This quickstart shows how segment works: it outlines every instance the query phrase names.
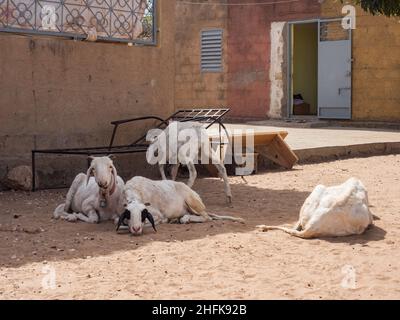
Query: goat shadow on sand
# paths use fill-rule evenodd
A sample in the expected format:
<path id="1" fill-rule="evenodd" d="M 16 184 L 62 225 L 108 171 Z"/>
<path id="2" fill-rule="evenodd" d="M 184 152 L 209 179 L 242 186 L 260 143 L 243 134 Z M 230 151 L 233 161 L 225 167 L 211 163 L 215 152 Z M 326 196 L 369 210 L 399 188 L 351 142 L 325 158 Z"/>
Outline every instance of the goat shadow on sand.
<path id="1" fill-rule="evenodd" d="M 321 240 L 324 240 L 333 243 L 347 243 L 350 245 L 360 244 L 361 245 L 366 245 L 370 242 L 384 240 L 387 232 L 383 229 L 379 227 L 375 224 L 372 225 L 368 226 L 368 227 L 364 232 L 363 234 L 359 235 L 354 235 L 342 237 L 333 237 L 321 238 Z"/>
<path id="2" fill-rule="evenodd" d="M 32 193 L 20 193 L 18 204 L 8 208 L 13 200 L 7 198 L 7 193 L 0 194 L 0 224 L 14 226 L 18 224 L 23 227 L 41 228 L 45 231 L 35 234 L 30 234 L 22 232 L 0 232 L 0 242 L 6 245 L 0 246 L 0 266 L 15 267 L 34 262 L 51 261 L 57 261 L 99 256 L 105 256 L 118 251 L 131 251 L 155 241 L 167 243 L 200 239 L 226 233 L 246 233 L 255 231 L 258 224 L 279 225 L 293 224 L 297 221 L 300 208 L 310 193 L 293 189 L 277 190 L 258 187 L 252 184 L 238 183 L 231 184 L 232 192 L 234 196 L 232 207 L 226 205 L 223 190 L 223 183 L 218 179 L 198 179 L 195 184 L 194 189 L 201 195 L 209 212 L 221 215 L 230 215 L 245 218 L 245 224 L 228 221 L 215 221 L 207 223 L 191 224 L 163 224 L 157 226 L 157 234 L 150 228 L 145 228 L 143 236 L 132 236 L 126 231 L 116 233 L 114 224 L 110 221 L 97 224 L 89 224 L 82 222 L 71 223 L 65 221 L 52 219 L 52 214 L 55 207 L 65 199 L 67 189 L 59 190 L 51 190 Z M 338 238 L 320 238 L 333 243 L 344 242 L 351 244 L 382 240 L 387 232 L 374 225 L 362 235 Z M 44 205 L 31 205 L 44 202 Z"/>

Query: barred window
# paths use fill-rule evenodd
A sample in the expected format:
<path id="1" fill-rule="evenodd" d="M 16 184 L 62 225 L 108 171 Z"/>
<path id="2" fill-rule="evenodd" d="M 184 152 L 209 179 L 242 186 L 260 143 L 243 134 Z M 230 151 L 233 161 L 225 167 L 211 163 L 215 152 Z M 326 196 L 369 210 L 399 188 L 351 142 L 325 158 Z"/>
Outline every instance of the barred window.
<path id="1" fill-rule="evenodd" d="M 38 0 L 0 0 L 0 32 L 9 32 L 31 34 L 41 34 L 71 37 L 79 39 L 96 40 L 150 44 L 155 44 L 155 0 Z"/>

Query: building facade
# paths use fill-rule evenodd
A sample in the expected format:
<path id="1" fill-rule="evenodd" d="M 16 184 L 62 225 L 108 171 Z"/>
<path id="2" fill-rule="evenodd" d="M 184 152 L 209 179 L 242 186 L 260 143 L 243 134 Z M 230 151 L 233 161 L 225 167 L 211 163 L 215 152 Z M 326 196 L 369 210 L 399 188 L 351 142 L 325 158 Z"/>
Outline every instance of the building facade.
<path id="1" fill-rule="evenodd" d="M 297 100 L 292 97 L 300 94 L 304 102 L 310 106 L 301 113 L 329 119 L 346 119 L 360 121 L 400 121 L 400 25 L 396 19 L 369 15 L 360 8 L 355 6 L 354 30 L 343 29 L 342 22 L 351 12 L 342 8 L 346 5 L 334 0 L 262 1 L 258 5 L 252 0 L 216 0 L 193 4 L 177 2 L 177 20 L 175 74 L 175 103 L 177 107 L 188 105 L 228 105 L 231 109 L 230 117 L 263 119 L 288 117 L 296 114 L 293 105 Z M 222 70 L 218 72 L 202 72 L 200 67 L 201 57 L 200 39 L 202 30 L 213 29 L 223 29 L 222 52 Z"/>
<path id="2" fill-rule="evenodd" d="M 30 164 L 31 149 L 81 147 L 107 145 L 112 129 L 109 121 L 151 114 L 166 117 L 179 108 L 227 106 L 231 108 L 230 118 L 242 119 L 286 118 L 294 115 L 297 101 L 308 106 L 300 112 L 316 117 L 339 118 L 360 121 L 381 121 L 400 122 L 400 25 L 396 19 L 369 15 L 356 7 L 355 29 L 350 31 L 338 28 L 341 24 L 343 4 L 333 0 L 210 0 L 206 1 L 154 0 L 157 10 L 155 17 L 155 42 L 150 45 L 127 45 L 128 34 L 121 33 L 122 42 L 86 41 L 80 32 L 75 39 L 42 33 L 4 32 L 6 22 L 13 26 L 19 18 L 8 11 L 16 10 L 28 18 L 26 9 L 8 7 L 11 2 L 2 2 L 0 8 L 0 181 L 15 165 Z M 72 160 L 47 163 L 40 172 L 43 181 L 59 178 L 66 181 L 70 178 L 62 176 Z M 99 36 L 116 38 L 114 33 L 100 29 L 99 24 L 112 23 L 115 28 L 124 28 L 126 20 L 91 19 L 85 10 L 86 19 L 92 24 L 80 26 L 86 28 L 97 28 Z M 118 137 L 118 142 L 123 143 L 131 141 L 146 130 L 146 124 L 125 127 Z M 71 32 L 72 24 L 79 24 L 71 10 L 72 22 L 65 18 L 66 31 Z M 137 34 L 146 32 L 146 23 L 131 31 Z M 140 10 L 145 0 L 134 0 Z M 97 8 L 96 17 L 100 17 L 105 8 Z M 147 12 L 141 11 L 137 16 L 144 17 Z M 36 0 L 22 0 L 28 2 L 41 3 Z M 20 27 L 28 28 L 22 20 Z"/>

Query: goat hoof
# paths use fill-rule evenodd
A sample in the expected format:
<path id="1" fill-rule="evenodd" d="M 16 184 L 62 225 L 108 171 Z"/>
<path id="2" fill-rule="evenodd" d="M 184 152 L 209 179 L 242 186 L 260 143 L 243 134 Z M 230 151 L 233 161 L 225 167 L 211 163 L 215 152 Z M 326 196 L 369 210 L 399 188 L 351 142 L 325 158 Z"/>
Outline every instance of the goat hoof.
<path id="1" fill-rule="evenodd" d="M 186 216 L 182 216 L 184 217 L 180 218 L 179 222 L 182 224 L 186 224 L 190 222 L 190 217 Z"/>
<path id="2" fill-rule="evenodd" d="M 70 214 L 70 215 L 63 217 L 62 218 L 62 219 L 67 221 L 70 222 L 76 222 L 78 220 L 75 214 Z"/>
<path id="3" fill-rule="evenodd" d="M 267 231 L 266 225 L 257 225 L 256 228 L 257 230 L 263 232 Z"/>

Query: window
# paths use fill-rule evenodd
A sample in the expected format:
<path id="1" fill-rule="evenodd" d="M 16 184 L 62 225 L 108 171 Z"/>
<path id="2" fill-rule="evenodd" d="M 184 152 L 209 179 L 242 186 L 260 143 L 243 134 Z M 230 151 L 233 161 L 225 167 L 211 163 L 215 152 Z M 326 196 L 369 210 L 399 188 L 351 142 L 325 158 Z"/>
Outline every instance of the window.
<path id="1" fill-rule="evenodd" d="M 155 44 L 155 0 L 0 0 L 0 31 L 30 34 L 42 34 L 58 36 L 65 36 L 80 39 L 87 39 L 109 41 Z"/>
<path id="2" fill-rule="evenodd" d="M 214 29 L 210 30 L 205 30 L 201 31 L 201 72 L 221 72 L 223 68 L 222 65 L 222 40 L 223 30 L 219 29 Z"/>

